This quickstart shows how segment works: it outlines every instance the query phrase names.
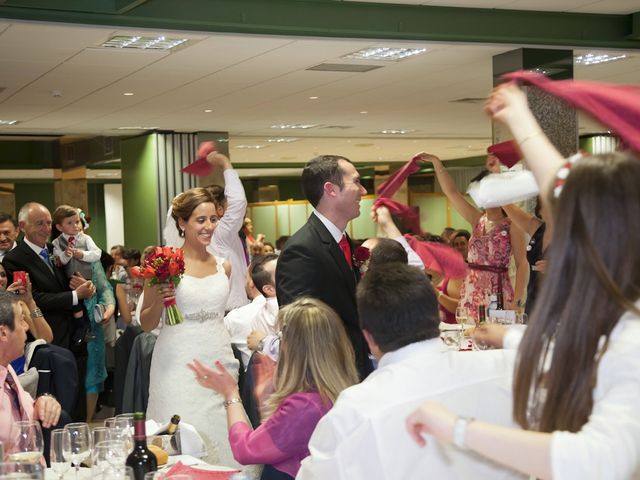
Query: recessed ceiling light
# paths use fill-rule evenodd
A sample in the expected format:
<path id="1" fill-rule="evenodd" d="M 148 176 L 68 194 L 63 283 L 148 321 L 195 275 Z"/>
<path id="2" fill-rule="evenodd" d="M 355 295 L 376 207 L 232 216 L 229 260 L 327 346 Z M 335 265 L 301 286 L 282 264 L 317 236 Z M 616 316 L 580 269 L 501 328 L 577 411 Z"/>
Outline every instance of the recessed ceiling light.
<path id="1" fill-rule="evenodd" d="M 397 61 L 416 55 L 424 53 L 427 48 L 403 48 L 381 47 L 371 47 L 348 54 L 341 58 L 350 58 L 368 60 Z"/>
<path id="2" fill-rule="evenodd" d="M 267 139 L 267 142 L 272 143 L 291 143 L 299 140 L 299 138 L 287 137 L 279 137 L 277 138 L 271 138 Z"/>
<path id="3" fill-rule="evenodd" d="M 164 36 L 153 37 L 145 36 L 127 36 L 119 35 L 111 38 L 100 46 L 110 48 L 131 48 L 140 49 L 163 50 L 170 50 L 188 41 L 187 39 L 179 38 L 168 38 Z"/>
<path id="4" fill-rule="evenodd" d="M 240 149 L 260 149 L 268 147 L 268 145 L 260 144 L 253 144 L 255 145 L 247 144 L 239 144 L 241 145 L 237 145 L 233 148 Z"/>
<path id="5" fill-rule="evenodd" d="M 210 109 L 206 109 L 205 108 L 204 113 L 210 113 L 214 110 Z"/>
<path id="6" fill-rule="evenodd" d="M 368 114 L 368 111 L 361 111 L 358 113 L 363 114 Z"/>
<path id="7" fill-rule="evenodd" d="M 414 130 L 394 129 L 389 129 L 387 130 L 383 130 L 377 133 L 386 134 L 397 135 L 410 133 L 416 131 Z"/>
<path id="8" fill-rule="evenodd" d="M 275 129 L 306 129 L 313 128 L 318 126 L 318 124 L 275 124 L 270 127 L 270 128 Z"/>
<path id="9" fill-rule="evenodd" d="M 310 100 L 315 100 L 319 98 L 318 96 L 312 96 L 308 97 Z"/>
<path id="10" fill-rule="evenodd" d="M 122 94 L 125 96 L 132 96 L 135 94 L 132 92 L 126 92 Z"/>
<path id="11" fill-rule="evenodd" d="M 592 65 L 614 61 L 623 59 L 627 58 L 627 55 L 623 54 L 616 55 L 587 53 L 589 54 L 575 56 L 574 58 L 575 64 L 580 65 Z"/>
<path id="12" fill-rule="evenodd" d="M 14 125 L 18 123 L 20 122 L 17 120 L 0 120 L 0 125 Z"/>
<path id="13" fill-rule="evenodd" d="M 156 130 L 159 128 L 156 126 L 123 126 L 116 129 L 121 130 Z"/>

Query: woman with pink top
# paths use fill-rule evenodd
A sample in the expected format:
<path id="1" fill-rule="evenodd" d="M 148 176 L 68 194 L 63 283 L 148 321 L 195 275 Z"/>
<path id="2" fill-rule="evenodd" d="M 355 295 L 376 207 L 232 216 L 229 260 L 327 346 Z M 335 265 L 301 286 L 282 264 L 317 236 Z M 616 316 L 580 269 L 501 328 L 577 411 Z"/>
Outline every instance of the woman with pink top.
<path id="1" fill-rule="evenodd" d="M 308 443 L 317 423 L 332 406 L 341 391 L 358 382 L 354 353 L 341 321 L 333 310 L 321 301 L 309 298 L 302 298 L 281 309 L 278 316 L 278 326 L 281 333 L 280 353 L 274 380 L 274 391 L 263 406 L 262 424 L 254 431 L 249 423 L 242 405 L 236 381 L 219 361 L 211 369 L 195 359 L 189 366 L 193 370 L 200 385 L 220 393 L 225 399 L 230 444 L 235 459 L 242 464 L 265 464 L 261 480 L 293 479 L 299 470 L 302 459 L 309 455 Z"/>

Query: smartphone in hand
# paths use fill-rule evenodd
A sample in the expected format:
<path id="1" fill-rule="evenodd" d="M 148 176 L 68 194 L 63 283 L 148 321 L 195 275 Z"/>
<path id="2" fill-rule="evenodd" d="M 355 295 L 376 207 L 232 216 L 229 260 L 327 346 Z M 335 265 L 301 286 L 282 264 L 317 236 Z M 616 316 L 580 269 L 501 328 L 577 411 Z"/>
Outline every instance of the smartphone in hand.
<path id="1" fill-rule="evenodd" d="M 23 286 L 26 286 L 26 272 L 24 271 L 16 271 L 14 272 L 13 273 L 13 282 L 17 282 L 20 281 Z"/>

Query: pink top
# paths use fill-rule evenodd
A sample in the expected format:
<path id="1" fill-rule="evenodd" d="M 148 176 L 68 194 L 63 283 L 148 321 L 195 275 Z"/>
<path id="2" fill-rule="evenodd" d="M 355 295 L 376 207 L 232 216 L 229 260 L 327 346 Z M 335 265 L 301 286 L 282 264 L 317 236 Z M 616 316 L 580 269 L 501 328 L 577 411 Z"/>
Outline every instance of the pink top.
<path id="1" fill-rule="evenodd" d="M 23 390 L 13 369 L 10 365 L 6 367 L 0 365 L 0 441 L 6 444 L 9 438 L 12 424 L 17 421 L 33 419 L 33 413 L 34 400 L 28 393 Z M 20 404 L 20 410 L 12 400 L 13 392 L 8 391 L 9 387 L 7 383 L 7 375 L 10 375 L 17 390 Z"/>
<path id="2" fill-rule="evenodd" d="M 235 422 L 229 430 L 229 442 L 235 459 L 242 464 L 268 464 L 280 471 L 295 477 L 300 467 L 301 461 L 309 455 L 308 442 L 318 422 L 328 411 L 332 405 L 323 402 L 318 392 L 304 392 L 291 395 L 283 401 L 273 415 L 254 431 L 246 422 Z"/>

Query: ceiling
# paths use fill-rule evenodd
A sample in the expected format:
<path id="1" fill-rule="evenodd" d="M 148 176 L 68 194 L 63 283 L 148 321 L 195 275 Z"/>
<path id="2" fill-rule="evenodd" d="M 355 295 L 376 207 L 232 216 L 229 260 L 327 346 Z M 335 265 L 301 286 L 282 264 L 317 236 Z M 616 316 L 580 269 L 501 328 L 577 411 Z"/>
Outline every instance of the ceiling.
<path id="1" fill-rule="evenodd" d="M 148 127 L 177 131 L 229 131 L 231 156 L 234 163 L 301 163 L 319 153 L 338 153 L 358 162 L 403 161 L 416 151 L 427 150 L 449 159 L 481 155 L 491 140 L 491 125 L 482 112 L 482 103 L 451 103 L 462 98 L 484 99 L 492 85 L 492 57 L 518 46 L 293 37 L 161 31 L 94 26 L 0 20 L 0 120 L 20 120 L 15 126 L 0 126 L 0 135 L 62 135 L 70 137 L 128 135 L 141 131 L 118 130 L 122 127 Z M 396 1 L 378 0 L 385 3 L 618 14 L 640 11 L 640 0 L 593 1 L 583 0 L 508 0 Z M 592 66 L 575 66 L 575 78 L 640 84 L 640 52 L 630 50 L 625 60 Z M 114 35 L 144 33 L 186 38 L 190 41 L 172 52 L 101 48 L 100 44 Z M 426 47 L 426 53 L 397 62 L 369 62 L 346 60 L 341 57 L 367 46 Z M 306 69 L 322 63 L 366 63 L 383 67 L 364 73 L 310 71 Z M 276 124 L 312 124 L 318 126 L 302 130 L 269 128 Z M 599 130 L 590 121 L 582 120 L 581 131 Z M 381 130 L 408 130 L 404 135 L 381 134 Z M 267 140 L 281 138 L 298 139 L 289 143 L 274 143 Z"/>

